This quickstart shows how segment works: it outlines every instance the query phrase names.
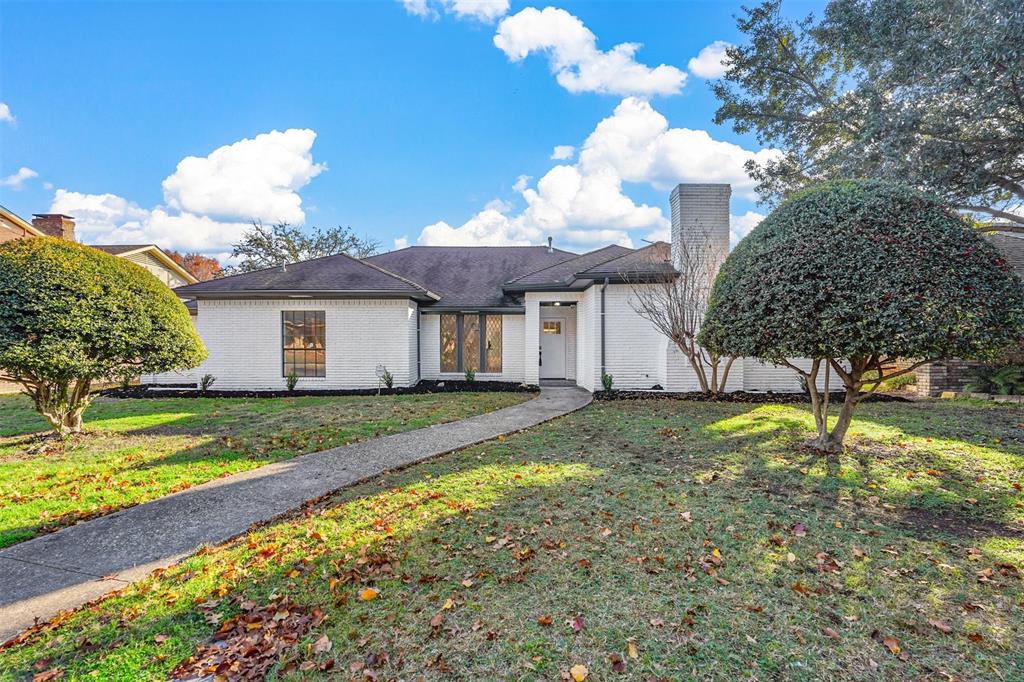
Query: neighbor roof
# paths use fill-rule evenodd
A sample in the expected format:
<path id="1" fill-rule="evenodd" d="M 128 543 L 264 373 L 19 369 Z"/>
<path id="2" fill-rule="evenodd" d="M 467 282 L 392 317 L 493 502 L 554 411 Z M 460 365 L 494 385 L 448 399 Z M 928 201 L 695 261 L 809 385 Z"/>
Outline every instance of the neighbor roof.
<path id="1" fill-rule="evenodd" d="M 179 296 L 218 297 L 301 294 L 332 295 L 358 294 L 407 296 L 423 300 L 436 300 L 437 296 L 423 286 L 402 276 L 386 270 L 373 263 L 362 261 L 343 254 L 338 254 L 272 268 L 215 279 L 174 289 Z"/>
<path id="2" fill-rule="evenodd" d="M 166 267 L 176 273 L 187 282 L 194 283 L 199 282 L 196 277 L 172 258 L 155 244 L 138 244 L 134 245 L 87 245 L 115 256 L 126 257 L 135 253 L 148 252 Z"/>
<path id="3" fill-rule="evenodd" d="M 366 258 L 366 261 L 398 273 L 425 286 L 440 295 L 440 301 L 431 307 L 435 309 L 479 309 L 509 307 L 523 305 L 518 298 L 503 291 L 501 286 L 512 278 L 572 259 L 576 254 L 558 249 L 548 250 L 547 246 L 459 247 L 414 246 Z"/>
<path id="4" fill-rule="evenodd" d="M 90 244 L 91 247 L 113 255 L 122 255 L 122 254 L 139 250 L 156 245 L 141 244 L 143 245 L 96 245 Z"/>

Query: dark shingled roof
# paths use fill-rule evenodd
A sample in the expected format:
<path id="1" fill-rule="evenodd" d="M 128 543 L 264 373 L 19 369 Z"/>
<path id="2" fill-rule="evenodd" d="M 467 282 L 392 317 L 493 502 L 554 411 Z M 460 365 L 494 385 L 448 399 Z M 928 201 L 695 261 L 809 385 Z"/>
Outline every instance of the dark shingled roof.
<path id="1" fill-rule="evenodd" d="M 367 261 L 414 280 L 442 297 L 434 308 L 474 309 L 481 308 L 517 306 L 522 304 L 518 298 L 504 293 L 501 286 L 510 279 L 574 258 L 577 254 L 557 249 L 549 252 L 546 246 L 512 247 L 446 247 L 415 246 L 370 257 Z"/>
<path id="2" fill-rule="evenodd" d="M 582 278 L 597 279 L 605 277 L 668 275 L 677 273 L 671 262 L 671 245 L 665 242 L 657 242 L 646 247 L 625 254 L 616 258 L 602 262 L 586 270 L 576 273 Z"/>
<path id="3" fill-rule="evenodd" d="M 610 245 L 564 261 L 560 263 L 521 276 L 506 283 L 505 288 L 512 290 L 528 289 L 533 286 L 557 286 L 570 284 L 575 274 L 624 255 L 633 252 L 629 248 L 617 245 Z"/>
<path id="4" fill-rule="evenodd" d="M 985 238 L 1000 250 L 1004 258 L 1012 269 L 1022 278 L 1024 278 L 1024 235 L 1005 233 L 985 234 Z"/>
<path id="5" fill-rule="evenodd" d="M 184 297 L 273 293 L 316 293 L 320 294 L 371 293 L 382 295 L 405 295 L 426 300 L 434 298 L 426 287 L 375 265 L 341 254 L 330 256 L 289 264 L 284 269 L 277 267 L 215 279 L 174 289 L 177 294 Z"/>

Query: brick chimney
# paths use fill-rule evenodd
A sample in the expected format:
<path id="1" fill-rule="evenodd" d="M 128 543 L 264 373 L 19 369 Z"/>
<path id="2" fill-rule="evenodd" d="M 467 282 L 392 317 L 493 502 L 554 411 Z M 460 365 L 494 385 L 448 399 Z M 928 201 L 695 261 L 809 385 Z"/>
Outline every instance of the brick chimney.
<path id="1" fill-rule="evenodd" d="M 33 214 L 32 225 L 37 229 L 47 235 L 71 241 L 76 241 L 75 234 L 75 223 L 73 217 L 62 214 Z"/>
<path id="2" fill-rule="evenodd" d="M 731 184 L 680 184 L 672 191 L 670 199 L 671 211 L 671 233 L 672 261 L 678 268 L 684 249 L 680 246 L 688 239 L 694 239 L 693 235 L 698 234 L 702 235 L 701 241 L 707 240 L 709 248 L 716 252 L 716 258 L 719 262 L 724 261 L 729 249 Z"/>

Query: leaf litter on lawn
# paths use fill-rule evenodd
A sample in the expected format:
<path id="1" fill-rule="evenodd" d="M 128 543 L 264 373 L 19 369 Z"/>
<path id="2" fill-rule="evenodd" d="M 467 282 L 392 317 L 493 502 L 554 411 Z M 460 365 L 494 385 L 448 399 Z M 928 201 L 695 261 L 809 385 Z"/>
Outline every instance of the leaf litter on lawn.
<path id="1" fill-rule="evenodd" d="M 225 620 L 209 642 L 200 645 L 193 654 L 172 671 L 171 678 L 177 680 L 213 679 L 218 680 L 263 680 L 274 665 L 287 656 L 294 662 L 292 652 L 304 635 L 323 621 L 324 615 L 319 608 L 307 609 L 284 597 L 278 597 L 261 606 L 250 600 L 241 601 L 239 614 Z M 331 641 L 323 634 L 310 649 L 313 654 L 323 654 L 330 650 Z M 326 670 L 333 667 L 333 659 L 309 666 Z"/>

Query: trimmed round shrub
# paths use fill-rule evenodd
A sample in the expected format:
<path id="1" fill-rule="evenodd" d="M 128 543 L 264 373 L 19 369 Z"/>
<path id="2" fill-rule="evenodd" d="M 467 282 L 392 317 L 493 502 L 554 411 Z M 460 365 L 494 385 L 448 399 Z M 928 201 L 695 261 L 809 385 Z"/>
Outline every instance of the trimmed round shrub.
<path id="1" fill-rule="evenodd" d="M 47 421 L 62 435 L 80 430 L 82 413 L 89 402 L 91 383 L 98 380 L 119 380 L 144 374 L 193 367 L 203 361 L 207 354 L 185 308 L 172 291 L 141 266 L 81 244 L 50 238 L 31 238 L 0 244 L 0 374 L 20 383 Z"/>
<path id="2" fill-rule="evenodd" d="M 746 236 L 727 258 L 717 277 L 699 338 L 702 345 L 723 354 L 754 357 L 781 363 L 793 358 L 846 360 L 830 363 L 850 393 L 860 391 L 864 372 L 871 374 L 895 358 L 912 358 L 920 361 L 951 357 L 990 359 L 1024 335 L 1024 286 L 995 247 L 986 242 L 963 218 L 932 196 L 900 184 L 871 180 L 833 181 L 810 188 L 783 203 Z"/>

